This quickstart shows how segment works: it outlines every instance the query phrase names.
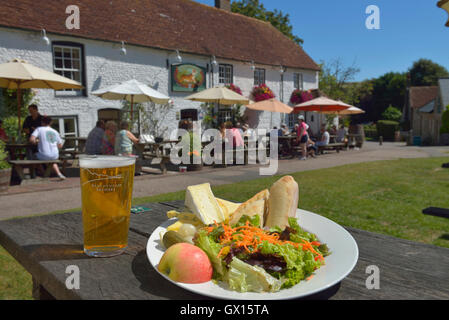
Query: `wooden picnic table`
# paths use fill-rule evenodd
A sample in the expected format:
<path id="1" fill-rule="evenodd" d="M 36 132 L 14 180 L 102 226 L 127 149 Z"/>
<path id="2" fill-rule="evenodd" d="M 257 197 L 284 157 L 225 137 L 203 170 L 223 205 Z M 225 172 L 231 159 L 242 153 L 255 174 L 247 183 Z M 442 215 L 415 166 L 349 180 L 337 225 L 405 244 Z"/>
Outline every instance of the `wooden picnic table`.
<path id="1" fill-rule="evenodd" d="M 361 134 L 355 134 L 349 133 L 347 134 L 348 142 L 348 146 L 351 146 L 361 148 L 363 144 L 364 136 Z"/>
<path id="2" fill-rule="evenodd" d="M 290 135 L 286 136 L 278 136 L 278 143 L 281 149 L 280 148 L 281 157 L 284 153 L 284 155 L 289 155 L 293 158 L 295 156 L 296 152 L 295 145 L 294 147 L 293 142 L 297 140 L 297 136 L 295 135 Z"/>
<path id="3" fill-rule="evenodd" d="M 203 300 L 207 298 L 182 289 L 166 280 L 155 271 L 149 262 L 146 253 L 146 247 L 149 236 L 158 226 L 166 220 L 166 212 L 175 209 L 179 210 L 184 206 L 182 201 L 146 204 L 150 211 L 139 215 L 132 215 L 130 221 L 129 245 L 124 254 L 110 258 L 90 258 L 83 253 L 82 217 L 80 212 L 58 214 L 0 221 L 0 243 L 33 277 L 33 297 L 37 299 L 53 298 L 60 299 L 177 299 Z M 447 269 L 449 262 L 449 249 L 405 240 L 352 228 L 346 228 L 356 240 L 359 250 L 359 259 L 353 271 L 339 284 L 307 298 L 318 299 L 342 299 L 346 300 L 367 299 L 449 299 L 449 273 Z M 78 266 L 80 277 L 80 289 L 67 289 L 66 280 L 72 272 L 70 266 Z M 367 289 L 366 284 L 371 266 L 379 267 L 379 289 Z"/>
<path id="4" fill-rule="evenodd" d="M 135 145 L 135 147 L 138 152 L 138 153 L 142 153 L 142 154 L 147 151 L 151 153 L 153 153 L 159 156 L 164 155 L 166 155 L 164 151 L 164 146 L 169 145 L 170 145 L 170 148 L 166 148 L 169 149 L 173 148 L 175 144 L 179 143 L 179 140 L 165 140 L 163 141 L 158 143 L 154 142 L 140 142 Z"/>
<path id="5" fill-rule="evenodd" d="M 161 169 L 162 174 L 167 174 L 167 165 L 170 161 L 170 151 L 166 152 L 175 146 L 180 140 L 165 140 L 159 143 L 151 142 L 140 142 L 134 145 L 137 154 L 140 160 L 144 161 L 149 160 L 152 165 L 159 165 Z M 164 149 L 165 145 L 170 145 L 170 148 Z"/>
<path id="6" fill-rule="evenodd" d="M 86 140 L 87 142 L 87 137 L 78 137 L 70 136 L 66 136 L 63 138 L 64 142 L 63 149 L 69 149 L 77 151 L 81 153 L 83 153 L 85 148 Z"/>
<path id="7" fill-rule="evenodd" d="M 4 145 L 9 154 L 9 159 L 12 160 L 21 160 L 25 159 L 28 153 L 27 151 L 32 149 L 34 145 L 30 143 L 8 143 Z M 25 150 L 25 152 L 22 151 Z"/>

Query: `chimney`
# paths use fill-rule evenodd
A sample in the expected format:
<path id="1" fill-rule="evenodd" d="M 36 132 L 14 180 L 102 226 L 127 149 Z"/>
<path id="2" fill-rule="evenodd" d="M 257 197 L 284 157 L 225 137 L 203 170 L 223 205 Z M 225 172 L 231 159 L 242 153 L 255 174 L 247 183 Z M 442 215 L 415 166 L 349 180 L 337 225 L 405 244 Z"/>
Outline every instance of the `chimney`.
<path id="1" fill-rule="evenodd" d="M 215 0 L 215 7 L 221 9 L 228 11 L 231 11 L 231 0 Z"/>

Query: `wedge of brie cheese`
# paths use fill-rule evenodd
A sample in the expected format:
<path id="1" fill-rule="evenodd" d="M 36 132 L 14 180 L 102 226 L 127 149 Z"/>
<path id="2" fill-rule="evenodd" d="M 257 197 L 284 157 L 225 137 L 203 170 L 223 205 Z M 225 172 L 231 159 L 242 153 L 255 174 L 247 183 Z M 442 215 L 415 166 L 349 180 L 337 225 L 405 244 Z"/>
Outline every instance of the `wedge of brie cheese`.
<path id="1" fill-rule="evenodd" d="M 225 218 L 224 214 L 215 197 L 212 192 L 211 187 L 209 183 L 202 184 L 188 187 L 187 188 L 185 199 L 185 206 L 199 218 L 205 225 L 209 225 L 215 223 L 215 222 L 219 223 L 223 222 Z"/>

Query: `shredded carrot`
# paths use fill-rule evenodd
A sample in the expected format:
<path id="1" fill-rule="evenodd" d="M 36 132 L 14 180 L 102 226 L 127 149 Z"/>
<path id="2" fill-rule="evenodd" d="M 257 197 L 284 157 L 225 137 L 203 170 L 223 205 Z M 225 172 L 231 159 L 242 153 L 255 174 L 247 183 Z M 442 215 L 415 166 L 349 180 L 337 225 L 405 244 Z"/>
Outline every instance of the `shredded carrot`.
<path id="1" fill-rule="evenodd" d="M 311 275 L 310 276 L 306 278 L 306 282 L 307 281 L 311 280 L 314 276 L 313 274 Z"/>
<path id="2" fill-rule="evenodd" d="M 309 242 L 305 240 L 302 240 L 303 243 L 299 243 L 283 240 L 279 240 L 280 235 L 277 233 L 269 234 L 261 228 L 250 225 L 248 220 L 244 226 L 242 226 L 233 228 L 229 225 L 222 223 L 221 224 L 215 223 L 215 226 L 207 227 L 205 228 L 208 233 L 211 233 L 215 228 L 222 227 L 223 231 L 219 238 L 219 243 L 223 246 L 218 255 L 219 258 L 223 253 L 224 248 L 233 244 L 237 247 L 243 247 L 247 253 L 254 253 L 259 251 L 259 244 L 260 246 L 264 240 L 272 244 L 282 245 L 289 244 L 296 248 L 300 248 L 305 251 L 311 251 L 315 256 L 315 261 L 319 260 L 324 261 L 323 256 L 316 251 L 313 247 L 321 244 L 317 241 Z"/>

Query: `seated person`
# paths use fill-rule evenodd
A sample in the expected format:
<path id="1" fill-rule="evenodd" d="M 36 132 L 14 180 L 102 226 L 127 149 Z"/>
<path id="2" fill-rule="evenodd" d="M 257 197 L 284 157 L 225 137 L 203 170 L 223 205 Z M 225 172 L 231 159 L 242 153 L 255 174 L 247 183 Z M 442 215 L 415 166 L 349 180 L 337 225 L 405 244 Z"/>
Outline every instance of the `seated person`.
<path id="1" fill-rule="evenodd" d="M 113 121 L 107 121 L 105 125 L 105 131 L 102 138 L 101 150 L 101 154 L 106 155 L 114 155 L 115 151 L 114 152 L 115 144 L 115 137 L 117 129 L 117 124 Z"/>
<path id="2" fill-rule="evenodd" d="M 105 125 L 104 121 L 100 120 L 96 122 L 96 127 L 92 129 L 88 135 L 85 148 L 86 154 L 92 155 L 96 155 L 101 154 L 101 151 L 102 141 L 104 133 Z"/>
<path id="3" fill-rule="evenodd" d="M 347 133 L 347 132 L 343 124 L 342 124 L 337 132 L 337 136 L 336 141 L 339 143 L 347 143 L 348 141 L 346 137 Z"/>
<path id="4" fill-rule="evenodd" d="M 285 124 L 282 124 L 280 129 L 279 130 L 279 136 L 288 136 L 289 134 L 289 130 Z"/>
<path id="5" fill-rule="evenodd" d="M 115 155 L 129 156 L 133 156 L 133 145 L 139 143 L 139 141 L 129 130 L 129 123 L 126 121 L 122 121 L 120 125 L 120 129 L 121 130 L 116 133 L 115 142 Z"/>
<path id="6" fill-rule="evenodd" d="M 312 156 L 314 158 L 316 157 L 317 149 L 317 148 L 314 141 L 309 138 L 307 142 L 307 152 L 308 156 Z"/>
<path id="7" fill-rule="evenodd" d="M 34 159 L 41 160 L 57 160 L 59 157 L 59 151 L 62 147 L 62 141 L 60 136 L 57 131 L 50 127 L 52 119 L 47 116 L 43 116 L 42 119 L 41 126 L 35 129 L 32 133 L 30 139 L 31 144 L 37 145 L 38 152 L 34 154 Z M 52 168 L 61 180 L 67 179 L 62 174 L 59 169 L 58 164 L 54 163 Z"/>
<path id="8" fill-rule="evenodd" d="M 332 134 L 334 137 L 337 133 L 337 129 L 335 125 L 334 125 L 330 128 L 329 132 L 331 136 Z"/>
<path id="9" fill-rule="evenodd" d="M 294 127 L 291 132 L 290 134 L 292 135 L 296 135 L 297 133 L 298 127 L 299 129 L 299 125 L 297 122 L 294 126 Z"/>
<path id="10" fill-rule="evenodd" d="M 324 126 L 321 129 L 321 140 L 315 143 L 317 147 L 324 146 L 328 145 L 330 140 L 330 135 L 329 133 Z"/>

